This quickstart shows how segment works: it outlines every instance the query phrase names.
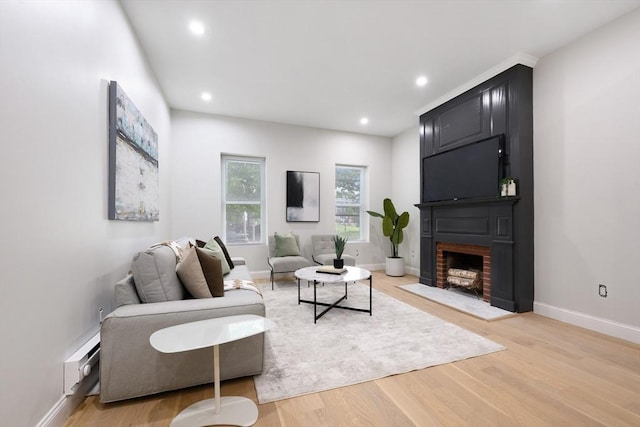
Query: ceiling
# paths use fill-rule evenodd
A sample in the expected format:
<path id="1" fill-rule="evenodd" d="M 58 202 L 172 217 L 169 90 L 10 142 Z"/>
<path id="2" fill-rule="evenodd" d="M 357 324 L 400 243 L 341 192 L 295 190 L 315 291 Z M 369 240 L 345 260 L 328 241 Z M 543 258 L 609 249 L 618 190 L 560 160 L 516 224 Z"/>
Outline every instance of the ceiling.
<path id="1" fill-rule="evenodd" d="M 516 58 L 524 58 L 531 63 L 600 26 L 640 6 L 640 0 L 461 0 L 367 1 L 185 0 L 120 0 L 171 108 L 383 136 L 394 136 L 417 124 L 417 115 L 463 89 L 471 82 L 513 64 Z M 193 19 L 204 25 L 204 34 L 196 37 L 187 27 Z M 416 78 L 422 75 L 429 79 L 423 88 L 416 85 Z M 201 99 L 201 92 L 209 92 L 213 98 L 208 102 Z M 365 126 L 359 122 L 363 116 L 370 120 Z"/>

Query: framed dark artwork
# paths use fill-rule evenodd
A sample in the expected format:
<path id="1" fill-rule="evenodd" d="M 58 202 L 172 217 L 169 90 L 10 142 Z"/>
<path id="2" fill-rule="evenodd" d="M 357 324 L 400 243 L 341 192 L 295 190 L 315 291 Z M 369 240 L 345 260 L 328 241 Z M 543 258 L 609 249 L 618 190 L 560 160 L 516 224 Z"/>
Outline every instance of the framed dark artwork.
<path id="1" fill-rule="evenodd" d="M 159 179 L 157 134 L 130 100 L 116 81 L 111 81 L 109 85 L 109 165 L 108 218 L 114 220 L 147 221 L 159 221 Z"/>
<path id="2" fill-rule="evenodd" d="M 286 222 L 320 222 L 320 174 L 316 172 L 287 171 Z"/>

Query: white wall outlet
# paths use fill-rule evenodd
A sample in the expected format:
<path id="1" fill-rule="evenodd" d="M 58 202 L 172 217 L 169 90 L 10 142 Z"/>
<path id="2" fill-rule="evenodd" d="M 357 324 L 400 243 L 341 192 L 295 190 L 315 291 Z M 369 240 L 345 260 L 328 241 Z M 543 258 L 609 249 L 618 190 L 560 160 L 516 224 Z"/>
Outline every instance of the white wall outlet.
<path id="1" fill-rule="evenodd" d="M 607 289 L 606 285 L 600 284 L 598 289 L 599 293 L 599 296 L 603 297 L 607 297 Z"/>

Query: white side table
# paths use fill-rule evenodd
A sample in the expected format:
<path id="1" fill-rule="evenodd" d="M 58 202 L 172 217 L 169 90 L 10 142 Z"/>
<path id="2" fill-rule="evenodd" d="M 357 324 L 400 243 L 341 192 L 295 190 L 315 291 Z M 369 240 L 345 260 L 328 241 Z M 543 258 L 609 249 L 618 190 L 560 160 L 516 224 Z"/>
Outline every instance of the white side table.
<path id="1" fill-rule="evenodd" d="M 150 344 L 157 350 L 164 353 L 173 353 L 209 347 L 213 346 L 214 370 L 214 398 L 197 402 L 186 408 L 175 417 L 171 423 L 171 427 L 194 426 L 225 425 L 252 426 L 258 419 L 258 410 L 256 404 L 250 399 L 238 396 L 220 397 L 219 345 L 262 333 L 273 327 L 273 322 L 263 317 L 255 315 L 239 315 L 192 322 L 161 329 L 153 333 L 150 337 Z"/>

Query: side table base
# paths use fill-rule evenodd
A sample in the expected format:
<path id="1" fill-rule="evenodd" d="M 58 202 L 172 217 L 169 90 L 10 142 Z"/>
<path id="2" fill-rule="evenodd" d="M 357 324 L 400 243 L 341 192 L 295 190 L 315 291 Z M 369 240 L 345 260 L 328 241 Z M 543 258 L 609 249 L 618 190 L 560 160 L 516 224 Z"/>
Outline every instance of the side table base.
<path id="1" fill-rule="evenodd" d="M 169 426 L 173 427 L 193 427 L 217 425 L 251 426 L 256 423 L 258 416 L 258 409 L 255 403 L 250 399 L 244 397 L 232 396 L 224 396 L 220 398 L 220 410 L 218 414 L 215 413 L 215 398 L 206 399 L 195 403 L 186 408 L 175 417 Z"/>

